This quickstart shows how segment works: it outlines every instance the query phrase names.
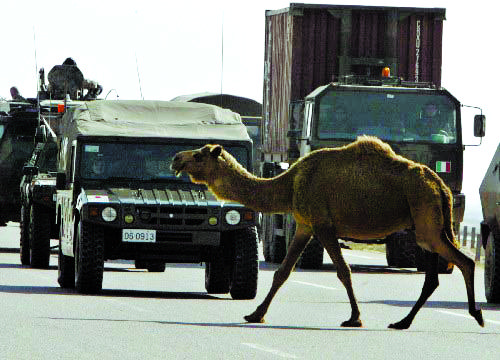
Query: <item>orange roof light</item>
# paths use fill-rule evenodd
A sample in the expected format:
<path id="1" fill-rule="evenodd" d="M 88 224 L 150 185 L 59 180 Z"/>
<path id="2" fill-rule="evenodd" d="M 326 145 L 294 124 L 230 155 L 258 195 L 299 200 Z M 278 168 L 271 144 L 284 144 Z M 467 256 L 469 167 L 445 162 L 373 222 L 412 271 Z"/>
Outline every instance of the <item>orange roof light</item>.
<path id="1" fill-rule="evenodd" d="M 64 105 L 65 104 L 57 104 L 58 108 L 58 113 L 63 113 L 65 108 Z"/>
<path id="2" fill-rule="evenodd" d="M 382 77 L 386 77 L 386 78 L 390 77 L 390 68 L 388 67 L 384 67 L 382 71 Z"/>

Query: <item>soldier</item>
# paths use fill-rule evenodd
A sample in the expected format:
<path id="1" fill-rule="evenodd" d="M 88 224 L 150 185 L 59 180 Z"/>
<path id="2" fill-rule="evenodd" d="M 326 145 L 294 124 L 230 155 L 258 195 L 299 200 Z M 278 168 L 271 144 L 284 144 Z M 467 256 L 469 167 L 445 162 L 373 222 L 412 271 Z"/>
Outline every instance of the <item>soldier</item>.
<path id="1" fill-rule="evenodd" d="M 17 87 L 15 86 L 14 86 L 10 88 L 10 93 L 13 100 L 20 101 L 26 101 L 26 99 L 22 96 L 21 95 Z"/>

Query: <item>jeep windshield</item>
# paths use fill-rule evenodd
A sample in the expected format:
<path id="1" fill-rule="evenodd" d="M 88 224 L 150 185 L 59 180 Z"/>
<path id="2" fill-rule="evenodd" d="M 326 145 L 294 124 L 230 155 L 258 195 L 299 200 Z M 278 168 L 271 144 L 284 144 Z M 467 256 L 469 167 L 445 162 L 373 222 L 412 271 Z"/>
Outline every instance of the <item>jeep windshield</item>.
<path id="1" fill-rule="evenodd" d="M 360 135 L 373 135 L 387 141 L 406 142 L 445 143 L 457 143 L 456 112 L 455 104 L 446 95 L 399 92 L 388 92 L 336 91 L 331 91 L 322 96 L 316 109 L 318 121 L 317 133 L 318 139 L 354 140 Z"/>
<path id="2" fill-rule="evenodd" d="M 171 162 L 174 155 L 180 151 L 195 149 L 205 144 L 194 144 L 190 145 L 182 144 L 107 143 L 95 143 L 87 143 L 83 145 L 80 167 L 80 174 L 83 179 L 94 180 L 107 180 L 118 181 L 122 180 L 131 181 L 158 181 L 171 180 L 191 182 L 186 174 L 179 178 L 170 169 Z M 225 145 L 224 148 L 229 152 L 244 166 L 248 167 L 248 157 L 247 148 L 243 146 L 229 146 Z"/>

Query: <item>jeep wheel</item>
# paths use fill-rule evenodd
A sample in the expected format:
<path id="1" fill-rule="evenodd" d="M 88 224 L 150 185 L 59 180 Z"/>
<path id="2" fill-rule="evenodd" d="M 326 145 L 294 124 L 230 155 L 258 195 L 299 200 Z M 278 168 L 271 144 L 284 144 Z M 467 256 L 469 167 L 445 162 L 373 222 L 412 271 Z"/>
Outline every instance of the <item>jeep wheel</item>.
<path id="1" fill-rule="evenodd" d="M 32 267 L 46 269 L 49 267 L 50 255 L 50 237 L 51 225 L 50 212 L 42 206 L 38 204 L 32 204 L 30 212 L 29 230 L 30 248 L 30 262 Z"/>
<path id="2" fill-rule="evenodd" d="M 57 280 L 61 288 L 75 288 L 75 262 L 73 257 L 67 256 L 62 254 L 61 240 L 59 241 L 58 260 L 58 276 Z"/>
<path id="3" fill-rule="evenodd" d="M 258 239 L 257 232 L 255 227 L 248 228 L 227 233 L 232 235 L 234 247 L 234 253 L 232 275 L 230 290 L 231 297 L 236 300 L 250 299 L 254 299 L 257 291 L 258 269 Z"/>
<path id="4" fill-rule="evenodd" d="M 228 261 L 229 256 L 227 253 L 228 249 L 223 246 L 213 252 L 210 261 L 205 262 L 205 287 L 208 294 L 225 294 L 229 292 L 230 288 L 231 265 Z"/>
<path id="5" fill-rule="evenodd" d="M 415 255 L 417 247 L 414 231 L 399 231 L 386 237 L 386 258 L 389 267 L 415 267 Z"/>
<path id="6" fill-rule="evenodd" d="M 104 236 L 103 229 L 98 226 L 80 221 L 78 225 L 76 236 L 75 263 L 75 285 L 78 292 L 81 293 L 92 294 L 100 292 L 102 288 L 104 265 Z"/>
<path id="7" fill-rule="evenodd" d="M 484 272 L 485 292 L 486 299 L 490 303 L 500 303 L 500 241 L 499 237 L 494 236 L 493 232 L 490 232 L 487 241 L 485 253 L 485 268 Z"/>
<path id="8" fill-rule="evenodd" d="M 29 223 L 28 221 L 29 217 L 29 213 L 23 204 L 21 208 L 20 221 L 20 260 L 22 265 L 30 265 L 30 254 L 29 233 Z"/>
<path id="9" fill-rule="evenodd" d="M 304 250 L 298 262 L 297 267 L 304 269 L 321 269 L 323 263 L 324 249 L 320 241 L 315 237 L 313 237 L 308 244 Z"/>
<path id="10" fill-rule="evenodd" d="M 416 267 L 418 271 L 426 271 L 426 261 L 425 259 L 427 251 L 417 246 L 415 255 L 415 259 Z M 454 265 L 443 258 L 443 257 L 439 256 L 438 265 L 438 273 L 443 274 L 452 274 L 454 267 Z"/>

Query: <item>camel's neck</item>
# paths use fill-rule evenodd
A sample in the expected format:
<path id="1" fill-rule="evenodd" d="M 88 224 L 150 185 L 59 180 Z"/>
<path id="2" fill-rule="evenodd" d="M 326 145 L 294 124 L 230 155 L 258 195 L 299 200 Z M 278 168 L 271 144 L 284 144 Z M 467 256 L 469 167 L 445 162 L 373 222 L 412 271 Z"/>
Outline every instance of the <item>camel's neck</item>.
<path id="1" fill-rule="evenodd" d="M 258 178 L 247 172 L 238 171 L 230 167 L 220 174 L 209 184 L 209 188 L 221 199 L 236 201 L 254 210 L 267 213 L 288 212 L 292 210 L 293 183 L 287 173 L 273 179 Z"/>

